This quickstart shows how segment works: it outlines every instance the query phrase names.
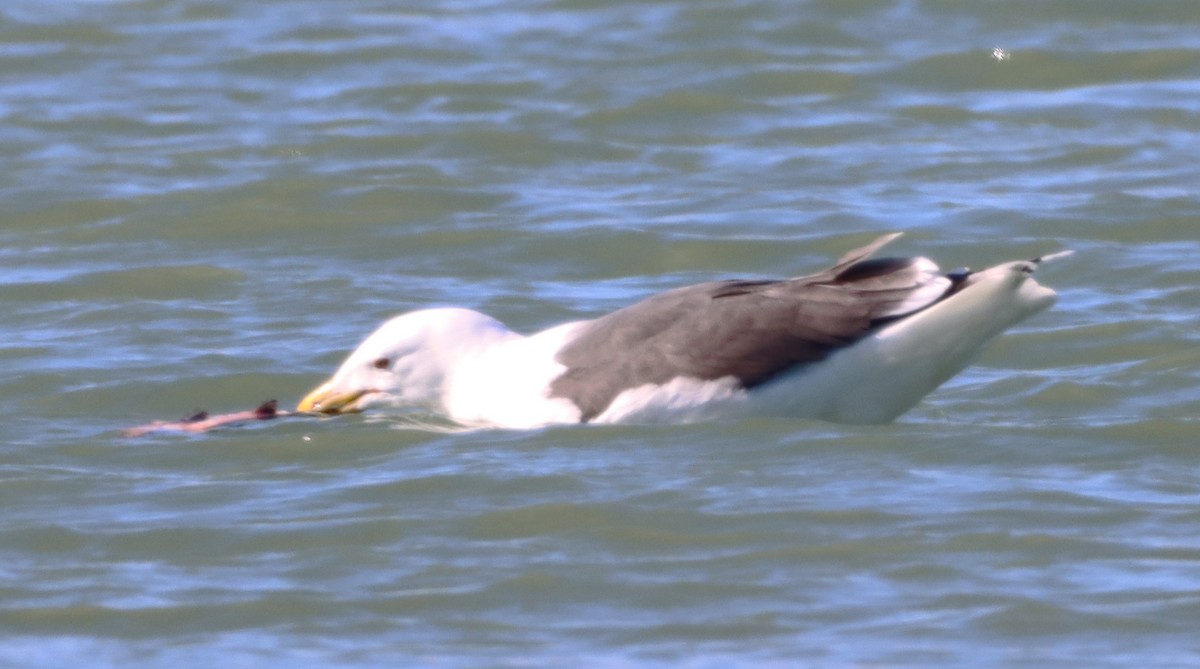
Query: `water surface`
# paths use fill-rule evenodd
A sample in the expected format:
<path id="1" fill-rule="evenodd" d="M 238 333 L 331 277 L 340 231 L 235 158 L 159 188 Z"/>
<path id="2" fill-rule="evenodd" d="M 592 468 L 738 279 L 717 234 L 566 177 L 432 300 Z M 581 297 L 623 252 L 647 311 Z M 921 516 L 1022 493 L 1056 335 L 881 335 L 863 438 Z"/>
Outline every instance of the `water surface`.
<path id="1" fill-rule="evenodd" d="M 613 3 L 567 0 L 420 2 L 301 0 L 81 0 L 53 3 L 13 0 L 0 9 L 0 320 L 0 399 L 6 406 L 0 468 L 0 664 L 25 667 L 97 666 L 496 667 L 963 666 L 1189 667 L 1200 661 L 1200 479 L 1196 466 L 1200 405 L 1200 199 L 1200 7 L 1190 0 L 1143 2 L 758 1 Z M 382 319 L 408 309 L 453 303 L 483 310 L 524 331 L 603 313 L 657 290 L 713 278 L 805 274 L 881 232 L 907 231 L 897 250 L 971 268 L 1073 247 L 1078 254 L 1043 271 L 1061 303 L 1000 339 L 978 362 L 892 426 L 850 427 L 789 420 L 457 433 L 407 429 L 370 417 L 265 424 L 194 437 L 122 438 L 120 428 L 201 408 L 241 410 L 273 396 L 291 405 Z"/>

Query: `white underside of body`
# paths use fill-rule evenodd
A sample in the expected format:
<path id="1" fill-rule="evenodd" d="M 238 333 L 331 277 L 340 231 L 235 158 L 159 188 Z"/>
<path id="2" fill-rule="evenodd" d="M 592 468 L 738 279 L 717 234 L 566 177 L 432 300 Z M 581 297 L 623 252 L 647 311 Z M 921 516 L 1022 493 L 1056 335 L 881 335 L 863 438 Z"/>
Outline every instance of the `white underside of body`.
<path id="1" fill-rule="evenodd" d="M 971 363 L 995 336 L 1054 303 L 1055 292 L 1038 284 L 1020 268 L 1027 263 L 1009 263 L 973 275 L 971 284 L 951 297 L 883 329 L 818 364 L 810 366 L 755 391 L 755 400 L 746 407 L 756 415 L 782 415 L 819 419 L 842 423 L 877 424 L 890 422 Z"/>
<path id="2" fill-rule="evenodd" d="M 677 423 L 690 422 L 728 413 L 744 407 L 750 398 L 750 393 L 739 387 L 737 380 L 731 376 L 708 381 L 687 377 L 679 377 L 661 385 L 648 384 L 624 391 L 615 398 L 608 408 L 591 421 L 597 423 Z"/>
<path id="3" fill-rule="evenodd" d="M 1056 294 L 1032 280 L 1030 263 L 1009 263 L 972 275 L 967 286 L 947 299 L 882 329 L 854 345 L 749 392 L 741 389 L 732 377 L 708 381 L 681 377 L 661 385 L 647 385 L 623 391 L 592 423 L 688 422 L 723 415 L 761 415 L 819 419 L 847 423 L 885 423 L 893 420 L 971 362 L 994 336 L 1053 303 Z M 428 384 L 421 403 L 444 412 L 447 417 L 464 425 L 524 429 L 553 424 L 579 422 L 581 413 L 569 399 L 549 397 L 550 383 L 566 369 L 554 357 L 582 323 L 570 323 L 527 337 L 512 332 L 495 320 L 467 310 L 451 310 L 445 317 L 462 320 L 452 329 L 456 336 L 439 346 L 436 375 L 418 367 L 412 378 L 439 378 L 438 384 Z M 407 391 L 398 394 L 378 393 L 363 404 L 413 406 L 413 396 Z"/>

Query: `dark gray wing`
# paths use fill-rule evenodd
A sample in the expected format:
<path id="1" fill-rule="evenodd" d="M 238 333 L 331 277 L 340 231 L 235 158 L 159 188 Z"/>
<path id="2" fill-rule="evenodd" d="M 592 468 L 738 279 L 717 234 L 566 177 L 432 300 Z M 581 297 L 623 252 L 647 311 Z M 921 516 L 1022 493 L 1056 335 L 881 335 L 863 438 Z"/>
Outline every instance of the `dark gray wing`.
<path id="1" fill-rule="evenodd" d="M 895 236 L 888 236 L 846 255 L 833 267 L 815 275 L 782 281 L 720 281 L 689 286 L 658 294 L 592 322 L 557 354 L 557 360 L 568 369 L 551 383 L 551 395 L 568 399 L 580 408 L 584 422 L 597 417 L 624 390 L 647 384 L 662 384 L 680 376 L 708 380 L 732 376 L 745 388 L 757 387 L 794 368 L 824 359 L 834 351 L 857 341 L 882 324 L 929 306 L 951 291 L 953 282 L 939 273 L 930 261 L 920 258 L 865 259 Z"/>

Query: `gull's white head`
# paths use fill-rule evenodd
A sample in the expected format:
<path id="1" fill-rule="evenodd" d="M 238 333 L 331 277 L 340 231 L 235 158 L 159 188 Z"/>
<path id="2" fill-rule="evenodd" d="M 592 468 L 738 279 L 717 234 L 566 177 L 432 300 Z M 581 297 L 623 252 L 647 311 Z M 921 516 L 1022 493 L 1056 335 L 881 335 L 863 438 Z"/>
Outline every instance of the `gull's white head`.
<path id="1" fill-rule="evenodd" d="M 491 317 L 467 309 L 445 308 L 423 310 L 400 315 L 386 322 L 370 335 L 347 358 L 332 377 L 305 396 L 297 406 L 297 411 L 332 414 L 359 412 L 371 405 L 440 408 L 446 383 L 454 361 L 470 353 L 472 348 L 494 341 L 509 331 Z"/>

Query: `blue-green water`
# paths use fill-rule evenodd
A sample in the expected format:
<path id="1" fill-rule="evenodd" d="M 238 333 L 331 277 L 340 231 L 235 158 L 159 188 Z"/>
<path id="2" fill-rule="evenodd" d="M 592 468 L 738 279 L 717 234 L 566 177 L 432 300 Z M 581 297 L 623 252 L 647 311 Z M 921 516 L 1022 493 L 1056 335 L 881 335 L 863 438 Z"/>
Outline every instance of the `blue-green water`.
<path id="1" fill-rule="evenodd" d="M 951 666 L 1192 667 L 1200 663 L 1200 318 L 1200 6 L 1192 0 L 1139 2 L 759 1 L 608 3 L 573 0 L 423 2 L 304 0 L 13 0 L 0 8 L 0 400 L 5 406 L 0 461 L 0 665 L 18 667 L 510 667 Z M 794 275 L 814 270 L 852 246 L 892 229 L 909 232 L 896 250 L 971 268 L 1073 247 L 1077 254 L 1042 271 L 1061 303 L 999 340 L 978 363 L 890 427 L 851 427 L 787 420 L 450 434 L 404 429 L 370 417 L 270 423 L 190 437 L 121 438 L 121 428 L 202 408 L 231 412 L 273 397 L 291 405 L 384 317 L 441 303 L 476 307 L 526 331 L 611 310 L 656 290 L 714 277 Z"/>

